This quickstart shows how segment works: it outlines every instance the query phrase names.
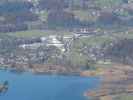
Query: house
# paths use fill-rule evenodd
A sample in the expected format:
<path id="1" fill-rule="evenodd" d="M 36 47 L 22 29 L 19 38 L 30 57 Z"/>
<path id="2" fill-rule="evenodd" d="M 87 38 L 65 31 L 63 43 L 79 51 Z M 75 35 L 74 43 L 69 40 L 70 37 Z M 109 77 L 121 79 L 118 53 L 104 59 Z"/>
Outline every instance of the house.
<path id="1" fill-rule="evenodd" d="M 85 28 L 81 28 L 77 30 L 74 32 L 78 35 L 96 35 L 98 33 L 99 29 L 95 29 Z"/>

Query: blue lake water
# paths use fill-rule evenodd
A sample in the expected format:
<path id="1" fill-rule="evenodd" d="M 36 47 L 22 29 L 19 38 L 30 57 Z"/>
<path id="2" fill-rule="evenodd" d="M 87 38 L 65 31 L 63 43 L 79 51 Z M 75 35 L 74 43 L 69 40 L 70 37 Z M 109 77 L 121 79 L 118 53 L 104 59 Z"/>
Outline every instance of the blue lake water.
<path id="1" fill-rule="evenodd" d="M 29 73 L 17 74 L 12 73 L 7 71 L 0 71 L 0 83 L 6 81 L 4 80 L 8 80 L 9 82 L 9 88 L 8 90 L 5 94 L 1 94 L 0 96 L 0 100 L 88 100 L 87 98 L 83 96 L 83 93 L 89 89 L 91 89 L 95 88 L 99 85 L 100 81 L 98 78 L 94 77 L 89 78 L 73 76 L 62 76 L 52 75 L 54 76 L 48 75 L 34 75 Z"/>

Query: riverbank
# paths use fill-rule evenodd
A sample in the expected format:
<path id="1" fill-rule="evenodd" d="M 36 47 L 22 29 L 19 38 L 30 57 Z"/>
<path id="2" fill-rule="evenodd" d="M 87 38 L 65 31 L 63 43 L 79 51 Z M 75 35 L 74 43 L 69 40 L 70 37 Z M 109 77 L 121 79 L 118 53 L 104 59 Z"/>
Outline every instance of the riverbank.
<path id="1" fill-rule="evenodd" d="M 104 72 L 101 76 L 102 76 L 101 78 L 102 80 L 101 85 L 98 89 L 93 91 L 89 91 L 84 94 L 86 96 L 92 96 L 90 97 L 95 98 L 99 100 L 116 100 L 116 98 L 120 97 L 124 94 L 129 95 L 129 96 L 133 94 L 133 77 L 132 79 L 133 71 L 133 67 L 128 65 L 116 64 L 117 65 L 113 65 L 111 68 L 103 69 L 103 73 Z"/>
<path id="2" fill-rule="evenodd" d="M 19 63 L 11 63 L 7 64 L 0 64 L 0 70 L 8 70 L 12 72 L 21 73 L 26 72 L 30 72 L 34 74 L 52 74 L 65 75 L 72 76 L 70 75 L 75 76 L 90 77 L 101 77 L 105 75 L 107 73 L 109 73 L 109 69 L 108 68 L 96 67 L 95 69 L 81 70 L 80 68 L 72 69 L 71 67 L 67 66 L 60 65 L 44 64 L 35 64 Z"/>
<path id="3" fill-rule="evenodd" d="M 67 67 L 65 66 L 58 65 L 54 65 L 48 64 L 50 65 L 40 64 L 31 64 L 33 65 L 29 64 L 15 64 L 11 65 L 13 64 L 9 64 L 7 65 L 0 65 L 1 66 L 0 69 L 1 70 L 9 70 L 9 71 L 17 73 L 30 72 L 34 74 L 40 75 L 40 74 L 44 75 L 49 74 L 53 74 L 58 75 L 56 74 L 61 75 L 65 75 L 72 76 L 70 75 L 75 76 L 80 76 L 81 71 L 79 70 L 81 69 L 74 70 L 76 69 L 67 69 Z"/>

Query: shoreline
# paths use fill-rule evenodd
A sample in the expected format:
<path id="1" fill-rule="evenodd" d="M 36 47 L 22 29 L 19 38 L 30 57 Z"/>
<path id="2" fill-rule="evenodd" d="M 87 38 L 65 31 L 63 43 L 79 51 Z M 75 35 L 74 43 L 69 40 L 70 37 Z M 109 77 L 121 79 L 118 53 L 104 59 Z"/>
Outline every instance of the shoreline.
<path id="1" fill-rule="evenodd" d="M 59 73 L 55 72 L 57 73 L 50 71 L 52 72 L 41 72 L 43 71 L 39 72 L 36 72 L 36 70 L 32 70 L 26 69 L 28 70 L 24 69 L 26 70 L 21 70 L 14 68 L 13 68 L 8 65 L 7 65 L 4 67 L 3 65 L 0 65 L 1 66 L 3 66 L 3 67 L 0 67 L 0 70 L 2 70 L 13 73 L 18 74 L 22 74 L 29 73 L 35 75 L 40 75 L 38 76 L 43 75 L 48 75 L 53 76 L 51 75 L 61 76 L 70 77 L 68 76 L 74 77 L 89 78 L 98 78 L 99 81 L 101 81 L 101 76 L 95 75 L 94 74 L 92 75 L 87 76 L 82 74 L 83 72 L 84 74 L 84 71 L 78 72 L 57 72 Z M 84 91 L 83 94 L 83 96 L 86 96 L 88 95 L 84 95 Z M 90 73 L 92 72 L 90 71 L 89 71 Z M 99 83 L 98 86 L 100 85 Z M 97 89 L 97 86 L 96 87 Z"/>
<path id="2" fill-rule="evenodd" d="M 2 67 L 0 67 L 0 70 L 5 70 L 11 72 L 20 74 L 23 73 L 28 72 L 35 75 L 57 75 L 70 76 L 79 76 L 84 77 L 86 76 L 81 76 L 80 73 L 82 72 L 78 71 L 80 72 L 74 71 L 76 72 L 72 71 L 60 71 L 59 73 L 58 69 L 56 70 L 47 70 L 41 71 L 41 69 L 37 68 L 34 69 L 34 68 L 29 69 L 27 66 L 24 70 L 23 68 L 23 70 L 16 67 L 13 67 L 13 68 L 9 65 L 0 65 L 0 66 L 4 66 Z"/>
<path id="3" fill-rule="evenodd" d="M 125 65 L 119 64 L 117 65 L 116 65 L 110 68 L 108 68 L 104 70 L 104 74 L 100 77 L 102 77 L 101 84 L 97 89 L 89 91 L 86 91 L 84 94 L 84 96 L 89 97 L 95 98 L 101 100 L 115 100 L 112 98 L 118 97 L 116 96 L 121 96 L 123 93 L 129 95 L 127 94 L 132 94 L 133 92 L 133 82 L 132 78 L 133 72 L 133 67 L 129 65 Z"/>
<path id="4" fill-rule="evenodd" d="M 0 70 L 9 70 L 10 72 L 19 73 L 29 72 L 36 75 L 48 75 L 48 74 L 52 75 L 56 74 L 54 75 L 61 75 L 74 76 L 89 77 L 100 77 L 102 78 L 104 76 L 106 69 L 102 68 L 100 68 L 93 70 L 79 70 L 79 69 L 77 70 L 73 69 L 69 70 L 65 69 L 67 68 L 67 66 L 53 65 L 39 64 L 35 64 L 31 65 L 34 67 L 29 67 L 29 65 L 27 64 L 17 64 L 14 66 L 11 64 L 0 64 Z M 52 67 L 54 68 L 49 68 Z"/>

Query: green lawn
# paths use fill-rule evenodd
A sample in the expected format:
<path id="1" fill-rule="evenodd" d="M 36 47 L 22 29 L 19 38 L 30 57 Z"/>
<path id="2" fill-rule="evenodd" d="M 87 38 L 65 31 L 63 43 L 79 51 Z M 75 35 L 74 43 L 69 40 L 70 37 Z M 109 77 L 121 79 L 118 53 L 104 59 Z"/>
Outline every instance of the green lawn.
<path id="1" fill-rule="evenodd" d="M 68 35 L 73 34 L 71 32 L 59 31 L 61 32 L 47 30 L 29 30 L 27 31 L 23 31 L 15 32 L 7 33 L 7 34 L 18 37 L 36 37 L 43 36 L 56 35 Z M 0 34 L 2 34 L 1 32 Z"/>

